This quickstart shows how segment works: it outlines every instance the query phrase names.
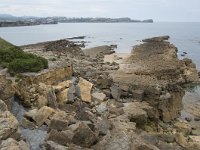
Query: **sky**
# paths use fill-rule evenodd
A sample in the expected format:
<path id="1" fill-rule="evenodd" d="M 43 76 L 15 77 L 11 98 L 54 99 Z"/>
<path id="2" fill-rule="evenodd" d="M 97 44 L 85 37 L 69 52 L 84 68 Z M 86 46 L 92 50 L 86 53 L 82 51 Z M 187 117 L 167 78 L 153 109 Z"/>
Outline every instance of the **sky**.
<path id="1" fill-rule="evenodd" d="M 41 17 L 52 16 L 80 17 L 109 17 L 113 18 L 122 17 L 129 17 L 133 19 L 154 19 L 154 21 L 192 22 L 200 22 L 200 0 L 0 0 L 0 14 L 10 14 L 18 16 L 37 16 Z"/>

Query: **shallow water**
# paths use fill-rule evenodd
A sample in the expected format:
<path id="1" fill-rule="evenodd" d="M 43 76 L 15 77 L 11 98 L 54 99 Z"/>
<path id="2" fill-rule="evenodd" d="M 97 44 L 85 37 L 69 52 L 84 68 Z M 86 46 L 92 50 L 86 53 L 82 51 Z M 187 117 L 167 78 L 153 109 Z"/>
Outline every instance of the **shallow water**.
<path id="1" fill-rule="evenodd" d="M 47 127 L 45 126 L 42 127 L 37 129 L 32 130 L 23 128 L 24 127 L 20 127 L 20 130 L 23 138 L 24 137 L 26 139 L 29 144 L 31 148 L 31 150 L 41 150 L 42 148 L 40 146 L 43 142 L 45 139 L 47 135 Z M 12 109 L 11 111 L 17 119 L 19 123 L 20 123 L 26 111 L 26 110 L 20 103 L 18 99 L 14 98 L 12 98 Z"/>
<path id="2" fill-rule="evenodd" d="M 183 101 L 183 106 L 184 108 L 181 113 L 181 119 L 190 118 L 191 120 L 191 124 L 192 124 L 198 127 L 199 129 L 200 127 L 200 121 L 195 121 L 195 118 L 199 118 L 200 120 L 200 86 L 198 86 L 194 87 L 194 88 L 190 90 L 186 90 L 185 96 L 183 98 L 182 103 Z"/>

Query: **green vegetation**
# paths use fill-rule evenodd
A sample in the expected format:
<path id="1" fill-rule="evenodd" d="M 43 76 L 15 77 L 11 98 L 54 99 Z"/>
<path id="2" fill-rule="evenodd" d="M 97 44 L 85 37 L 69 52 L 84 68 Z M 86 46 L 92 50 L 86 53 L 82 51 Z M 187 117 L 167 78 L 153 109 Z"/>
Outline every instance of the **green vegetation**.
<path id="1" fill-rule="evenodd" d="M 13 45 L 0 38 L 0 66 L 4 68 L 8 68 L 8 71 L 12 74 L 27 72 L 37 72 L 43 69 L 48 68 L 48 61 L 44 58 L 37 56 L 33 54 L 27 53 L 21 50 L 20 48 Z"/>

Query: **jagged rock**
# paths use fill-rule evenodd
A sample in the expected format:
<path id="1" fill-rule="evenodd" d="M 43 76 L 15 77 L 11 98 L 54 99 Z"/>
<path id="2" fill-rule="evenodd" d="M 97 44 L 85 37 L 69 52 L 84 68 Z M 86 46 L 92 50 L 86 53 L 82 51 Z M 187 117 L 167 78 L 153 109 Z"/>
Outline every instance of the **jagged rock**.
<path id="1" fill-rule="evenodd" d="M 30 150 L 29 145 L 23 141 L 22 140 L 20 141 L 19 142 L 11 138 L 6 139 L 8 140 L 3 140 L 0 146 L 0 149 L 3 150 Z"/>
<path id="2" fill-rule="evenodd" d="M 8 110 L 7 106 L 1 99 L 0 102 L 0 113 Z"/>
<path id="3" fill-rule="evenodd" d="M 21 126 L 26 129 L 32 129 L 32 130 L 36 128 L 35 124 L 27 119 L 25 118 L 24 117 L 21 121 Z"/>
<path id="4" fill-rule="evenodd" d="M 108 110 L 107 105 L 106 103 L 101 103 L 101 104 L 96 106 L 96 112 L 99 114 L 101 114 Z"/>
<path id="5" fill-rule="evenodd" d="M 71 143 L 72 139 L 74 135 L 73 132 L 69 131 L 71 130 L 62 131 L 58 131 L 53 129 L 54 130 L 51 130 L 47 138 L 47 141 L 52 141 L 58 143 L 58 144 L 66 146 L 67 145 L 70 143 Z"/>
<path id="6" fill-rule="evenodd" d="M 67 66 L 63 67 L 64 66 L 51 69 L 45 70 L 39 73 L 35 73 L 29 74 L 24 73 L 21 78 L 22 78 L 20 81 L 15 84 L 15 89 L 14 93 L 15 91 L 18 97 L 19 96 L 23 103 L 25 105 L 30 107 L 35 106 L 37 107 L 38 103 L 39 100 L 44 100 L 52 104 L 56 106 L 55 101 L 52 102 L 53 99 L 49 99 L 55 96 L 51 95 L 52 91 L 53 90 L 51 85 L 54 85 L 59 83 L 60 82 L 69 78 L 71 78 L 73 71 L 72 66 L 70 65 Z M 43 106 L 44 104 L 44 102 L 42 101 L 43 102 L 39 102 L 39 107 L 41 103 Z M 42 99 L 41 98 L 40 96 L 43 96 Z M 38 101 L 39 96 L 40 98 Z"/>
<path id="7" fill-rule="evenodd" d="M 137 127 L 140 128 L 144 128 L 145 124 L 146 126 L 148 116 L 146 111 L 142 110 L 145 109 L 141 107 L 142 108 L 137 107 L 139 106 L 139 103 L 135 102 L 137 103 L 125 103 L 124 106 L 125 104 L 124 109 L 123 107 L 125 113 L 128 117 L 131 122 L 135 122 Z M 152 108 L 148 106 L 145 108 L 149 109 L 150 109 Z M 145 105 L 142 106 L 145 107 Z M 141 102 L 140 104 L 142 104 Z"/>
<path id="8" fill-rule="evenodd" d="M 101 89 L 106 89 L 110 88 L 110 87 L 112 84 L 113 83 L 112 78 L 105 75 L 102 75 L 98 77 L 96 81 L 97 83 L 97 87 L 99 87 Z"/>
<path id="9" fill-rule="evenodd" d="M 177 122 L 174 124 L 175 128 L 177 128 L 178 131 L 184 133 L 182 134 L 187 135 L 191 133 L 192 129 L 191 125 L 185 122 Z"/>
<path id="10" fill-rule="evenodd" d="M 17 133 L 19 125 L 19 124 L 16 118 L 8 111 L 3 111 L 5 112 L 0 112 L 0 140 L 4 140 L 12 136 L 16 133 Z"/>
<path id="11" fill-rule="evenodd" d="M 114 46 L 97 46 L 99 47 L 89 48 L 91 49 L 86 49 L 83 51 L 85 55 L 86 55 L 92 58 L 104 56 L 105 55 L 114 53 L 113 48 L 114 50 Z"/>
<path id="12" fill-rule="evenodd" d="M 37 106 L 38 108 L 42 108 L 43 106 L 47 106 L 48 102 L 47 97 L 46 99 L 43 95 L 39 95 L 41 96 L 38 96 L 37 102 Z"/>
<path id="13" fill-rule="evenodd" d="M 95 101 L 101 102 L 105 100 L 106 99 L 106 95 L 104 93 L 96 92 L 92 94 L 92 99 Z"/>
<path id="14" fill-rule="evenodd" d="M 65 104 L 68 100 L 68 96 L 67 96 L 69 89 L 67 88 L 68 89 L 64 89 L 64 90 L 57 93 L 57 100 L 59 104 Z"/>
<path id="15" fill-rule="evenodd" d="M 133 90 L 131 91 L 134 99 L 142 101 L 144 98 L 144 90 Z"/>
<path id="16" fill-rule="evenodd" d="M 105 119 L 99 119 L 97 122 L 97 128 L 99 132 L 99 135 L 106 135 L 109 131 L 111 129 L 111 125 L 110 121 L 109 121 Z"/>
<path id="17" fill-rule="evenodd" d="M 50 124 L 49 128 L 58 130 L 59 131 L 66 130 L 68 126 L 68 121 L 65 121 L 57 119 L 52 119 L 50 123 Z"/>
<path id="18" fill-rule="evenodd" d="M 52 141 L 48 141 L 44 143 L 45 148 L 49 150 L 67 150 L 67 147 L 60 145 Z"/>
<path id="19" fill-rule="evenodd" d="M 183 147 L 184 147 L 188 144 L 187 143 L 186 139 L 182 133 L 177 133 L 175 136 L 176 142 Z"/>
<path id="20" fill-rule="evenodd" d="M 161 42 L 169 39 L 171 37 L 167 36 L 161 36 L 159 37 L 155 37 L 147 39 L 141 40 L 144 42 Z"/>
<path id="21" fill-rule="evenodd" d="M 37 125 L 40 126 L 48 119 L 50 115 L 52 115 L 55 111 L 55 110 L 49 107 L 45 106 L 41 108 L 40 108 L 35 115 L 33 119 L 35 120 Z"/>
<path id="22" fill-rule="evenodd" d="M 182 99 L 184 95 L 184 91 L 179 85 L 190 82 L 198 82 L 199 81 L 197 70 L 193 64 L 189 60 L 185 61 L 179 60 L 177 56 L 177 48 L 166 40 L 170 37 L 166 37 L 157 37 L 149 39 L 144 40 L 145 43 L 134 47 L 133 51 L 131 56 L 124 60 L 120 66 L 119 70 L 112 73 L 113 81 L 116 83 L 129 86 L 131 90 L 143 90 L 144 94 L 143 101 L 147 101 L 155 110 L 155 114 L 159 120 L 160 117 L 164 122 L 170 122 L 176 119 L 182 109 Z"/>
<path id="23" fill-rule="evenodd" d="M 87 102 L 89 102 L 90 103 L 92 99 L 91 98 L 91 91 L 93 84 L 82 78 L 80 78 L 79 81 L 78 85 L 80 89 L 80 96 L 82 100 L 82 101 Z"/>
<path id="24" fill-rule="evenodd" d="M 192 130 L 191 134 L 196 136 L 200 136 L 200 130 L 198 129 L 194 130 Z"/>
<path id="25" fill-rule="evenodd" d="M 121 90 L 118 85 L 114 85 L 109 89 L 111 89 L 111 93 L 113 98 L 117 100 L 119 100 L 121 96 Z"/>
<path id="26" fill-rule="evenodd" d="M 14 90 L 12 83 L 13 82 L 5 77 L 7 76 L 0 73 L 0 99 L 2 99 L 8 106 L 9 102 L 9 99 L 14 96 L 15 91 Z"/>
<path id="27" fill-rule="evenodd" d="M 75 129 L 74 135 L 72 141 L 73 143 L 82 147 L 89 147 L 93 145 L 97 141 L 97 137 L 96 136 L 88 126 L 83 123 L 82 122 L 76 130 Z"/>
<path id="28" fill-rule="evenodd" d="M 47 94 L 48 106 L 54 109 L 57 109 L 58 107 L 57 99 L 56 98 L 55 91 L 52 87 L 51 91 L 50 89 Z"/>
<path id="29" fill-rule="evenodd" d="M 38 109 L 31 109 L 33 110 L 29 110 L 28 112 L 25 112 L 24 116 L 30 120 L 34 120 L 34 118 L 36 114 L 38 111 Z"/>
<path id="30" fill-rule="evenodd" d="M 70 80 L 66 80 L 68 81 L 64 81 L 55 86 L 52 87 L 55 89 L 55 92 L 59 92 L 65 90 L 63 89 L 69 88 L 72 83 Z"/>

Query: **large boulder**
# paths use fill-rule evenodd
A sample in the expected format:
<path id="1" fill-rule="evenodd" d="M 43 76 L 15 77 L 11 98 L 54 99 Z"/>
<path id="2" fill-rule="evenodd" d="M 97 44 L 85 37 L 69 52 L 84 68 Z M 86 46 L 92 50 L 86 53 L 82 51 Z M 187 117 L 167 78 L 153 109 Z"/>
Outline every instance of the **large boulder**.
<path id="1" fill-rule="evenodd" d="M 17 141 L 11 138 L 6 139 L 8 140 L 3 140 L 0 146 L 0 149 L 3 150 L 30 150 L 30 148 L 28 144 L 22 140 L 21 141 Z"/>
<path id="2" fill-rule="evenodd" d="M 83 123 L 81 123 L 78 128 L 74 131 L 74 135 L 72 139 L 72 141 L 73 143 L 82 147 L 90 147 L 95 144 L 96 141 L 97 143 L 97 137 L 93 131 L 86 125 Z"/>
<path id="3" fill-rule="evenodd" d="M 45 123 L 50 116 L 51 115 L 55 112 L 55 110 L 49 107 L 45 106 L 41 108 L 37 111 L 37 112 L 33 118 L 38 126 L 44 125 L 42 124 Z"/>
<path id="4" fill-rule="evenodd" d="M 1 105 L 0 116 L 0 141 L 3 140 L 4 140 L 12 136 L 15 137 L 15 134 L 18 134 L 19 124 L 16 118 L 8 111 L 7 110 L 5 103 L 2 102 L 4 101 L 0 101 Z"/>
<path id="5" fill-rule="evenodd" d="M 79 81 L 78 86 L 80 90 L 80 96 L 82 100 L 82 101 L 91 103 L 92 97 L 91 96 L 91 92 L 93 85 L 93 84 L 82 78 L 80 78 Z"/>

